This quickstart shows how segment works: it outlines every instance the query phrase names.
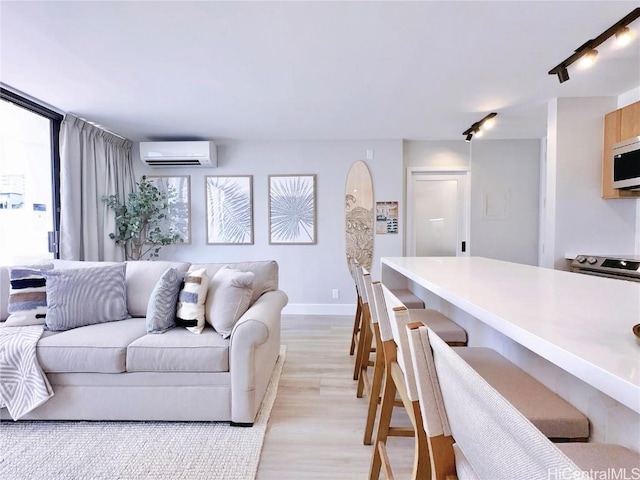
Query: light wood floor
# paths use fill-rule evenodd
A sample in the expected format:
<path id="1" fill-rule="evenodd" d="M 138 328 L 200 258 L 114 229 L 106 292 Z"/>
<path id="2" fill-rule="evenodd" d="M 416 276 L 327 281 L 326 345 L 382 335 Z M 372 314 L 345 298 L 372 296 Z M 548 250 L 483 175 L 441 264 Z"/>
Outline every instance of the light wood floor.
<path id="1" fill-rule="evenodd" d="M 367 400 L 356 398 L 356 383 L 353 379 L 353 357 L 348 354 L 353 318 L 341 316 L 311 316 L 291 315 L 282 317 L 282 344 L 287 346 L 286 359 L 275 403 L 270 418 L 257 476 L 257 480 L 318 479 L 360 480 L 368 478 L 369 466 L 373 447 L 362 444 L 367 404 Z M 390 438 L 388 444 L 390 457 L 396 479 L 400 480 L 409 476 L 413 457 L 413 438 Z M 408 420 L 400 408 L 394 424 L 408 425 Z"/>

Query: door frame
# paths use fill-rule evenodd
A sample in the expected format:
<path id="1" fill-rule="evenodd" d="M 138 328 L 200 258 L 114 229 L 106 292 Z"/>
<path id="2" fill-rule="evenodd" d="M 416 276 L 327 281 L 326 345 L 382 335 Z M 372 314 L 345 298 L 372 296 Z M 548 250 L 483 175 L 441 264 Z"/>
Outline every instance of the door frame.
<path id="1" fill-rule="evenodd" d="M 457 256 L 469 256 L 471 251 L 470 242 L 470 212 L 471 190 L 471 172 L 470 167 L 460 166 L 453 166 L 449 167 L 408 167 L 406 170 L 406 192 L 405 203 L 406 207 L 405 224 L 405 241 L 403 246 L 404 256 L 415 256 L 415 242 L 413 196 L 413 180 L 416 175 L 444 175 L 448 174 L 455 175 L 464 175 L 463 180 L 466 191 L 466 201 L 464 202 L 462 210 L 464 217 L 463 221 L 466 229 L 466 239 L 458 238 Z M 464 254 L 460 250 L 460 241 L 466 241 L 466 248 Z"/>

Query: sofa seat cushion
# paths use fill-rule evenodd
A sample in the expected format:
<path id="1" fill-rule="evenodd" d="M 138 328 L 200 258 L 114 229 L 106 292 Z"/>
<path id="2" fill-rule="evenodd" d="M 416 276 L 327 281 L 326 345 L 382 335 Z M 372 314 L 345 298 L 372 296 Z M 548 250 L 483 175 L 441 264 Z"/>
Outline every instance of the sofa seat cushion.
<path id="1" fill-rule="evenodd" d="M 200 335 L 194 335 L 185 329 L 177 328 L 168 331 L 161 335 L 148 334 L 130 344 L 127 350 L 127 359 L 126 364 L 128 372 L 229 372 L 229 340 L 223 338 L 209 326 L 206 326 Z"/>
<path id="2" fill-rule="evenodd" d="M 43 370 L 47 373 L 62 373 L 66 372 L 89 373 L 121 373 L 126 371 L 126 350 L 128 345 L 146 334 L 145 318 L 140 318 L 90 325 L 56 333 L 46 332 L 37 344 L 37 356 Z"/>

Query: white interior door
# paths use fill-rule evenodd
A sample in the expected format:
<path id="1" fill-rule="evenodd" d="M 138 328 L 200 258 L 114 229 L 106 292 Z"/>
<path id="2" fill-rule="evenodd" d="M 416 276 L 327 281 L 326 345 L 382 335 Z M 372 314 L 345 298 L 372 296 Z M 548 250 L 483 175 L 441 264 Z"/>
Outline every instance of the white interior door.
<path id="1" fill-rule="evenodd" d="M 469 216 L 468 193 L 469 171 L 447 171 L 443 172 L 423 171 L 415 171 L 409 170 L 407 184 L 407 241 L 406 250 L 408 256 L 466 256 L 469 252 L 468 238 Z"/>

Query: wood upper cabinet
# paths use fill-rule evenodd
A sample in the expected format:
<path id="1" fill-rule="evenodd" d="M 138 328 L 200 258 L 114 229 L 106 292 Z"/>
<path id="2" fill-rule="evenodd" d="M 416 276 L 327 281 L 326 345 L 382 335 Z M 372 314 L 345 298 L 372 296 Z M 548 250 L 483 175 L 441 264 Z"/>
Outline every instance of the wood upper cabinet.
<path id="1" fill-rule="evenodd" d="M 640 191 L 619 190 L 612 187 L 612 148 L 614 144 L 623 140 L 636 136 L 640 136 L 640 101 L 626 107 L 616 110 L 604 116 L 604 127 L 602 177 L 602 198 L 608 199 L 619 198 L 631 198 L 635 197 L 640 198 Z"/>

